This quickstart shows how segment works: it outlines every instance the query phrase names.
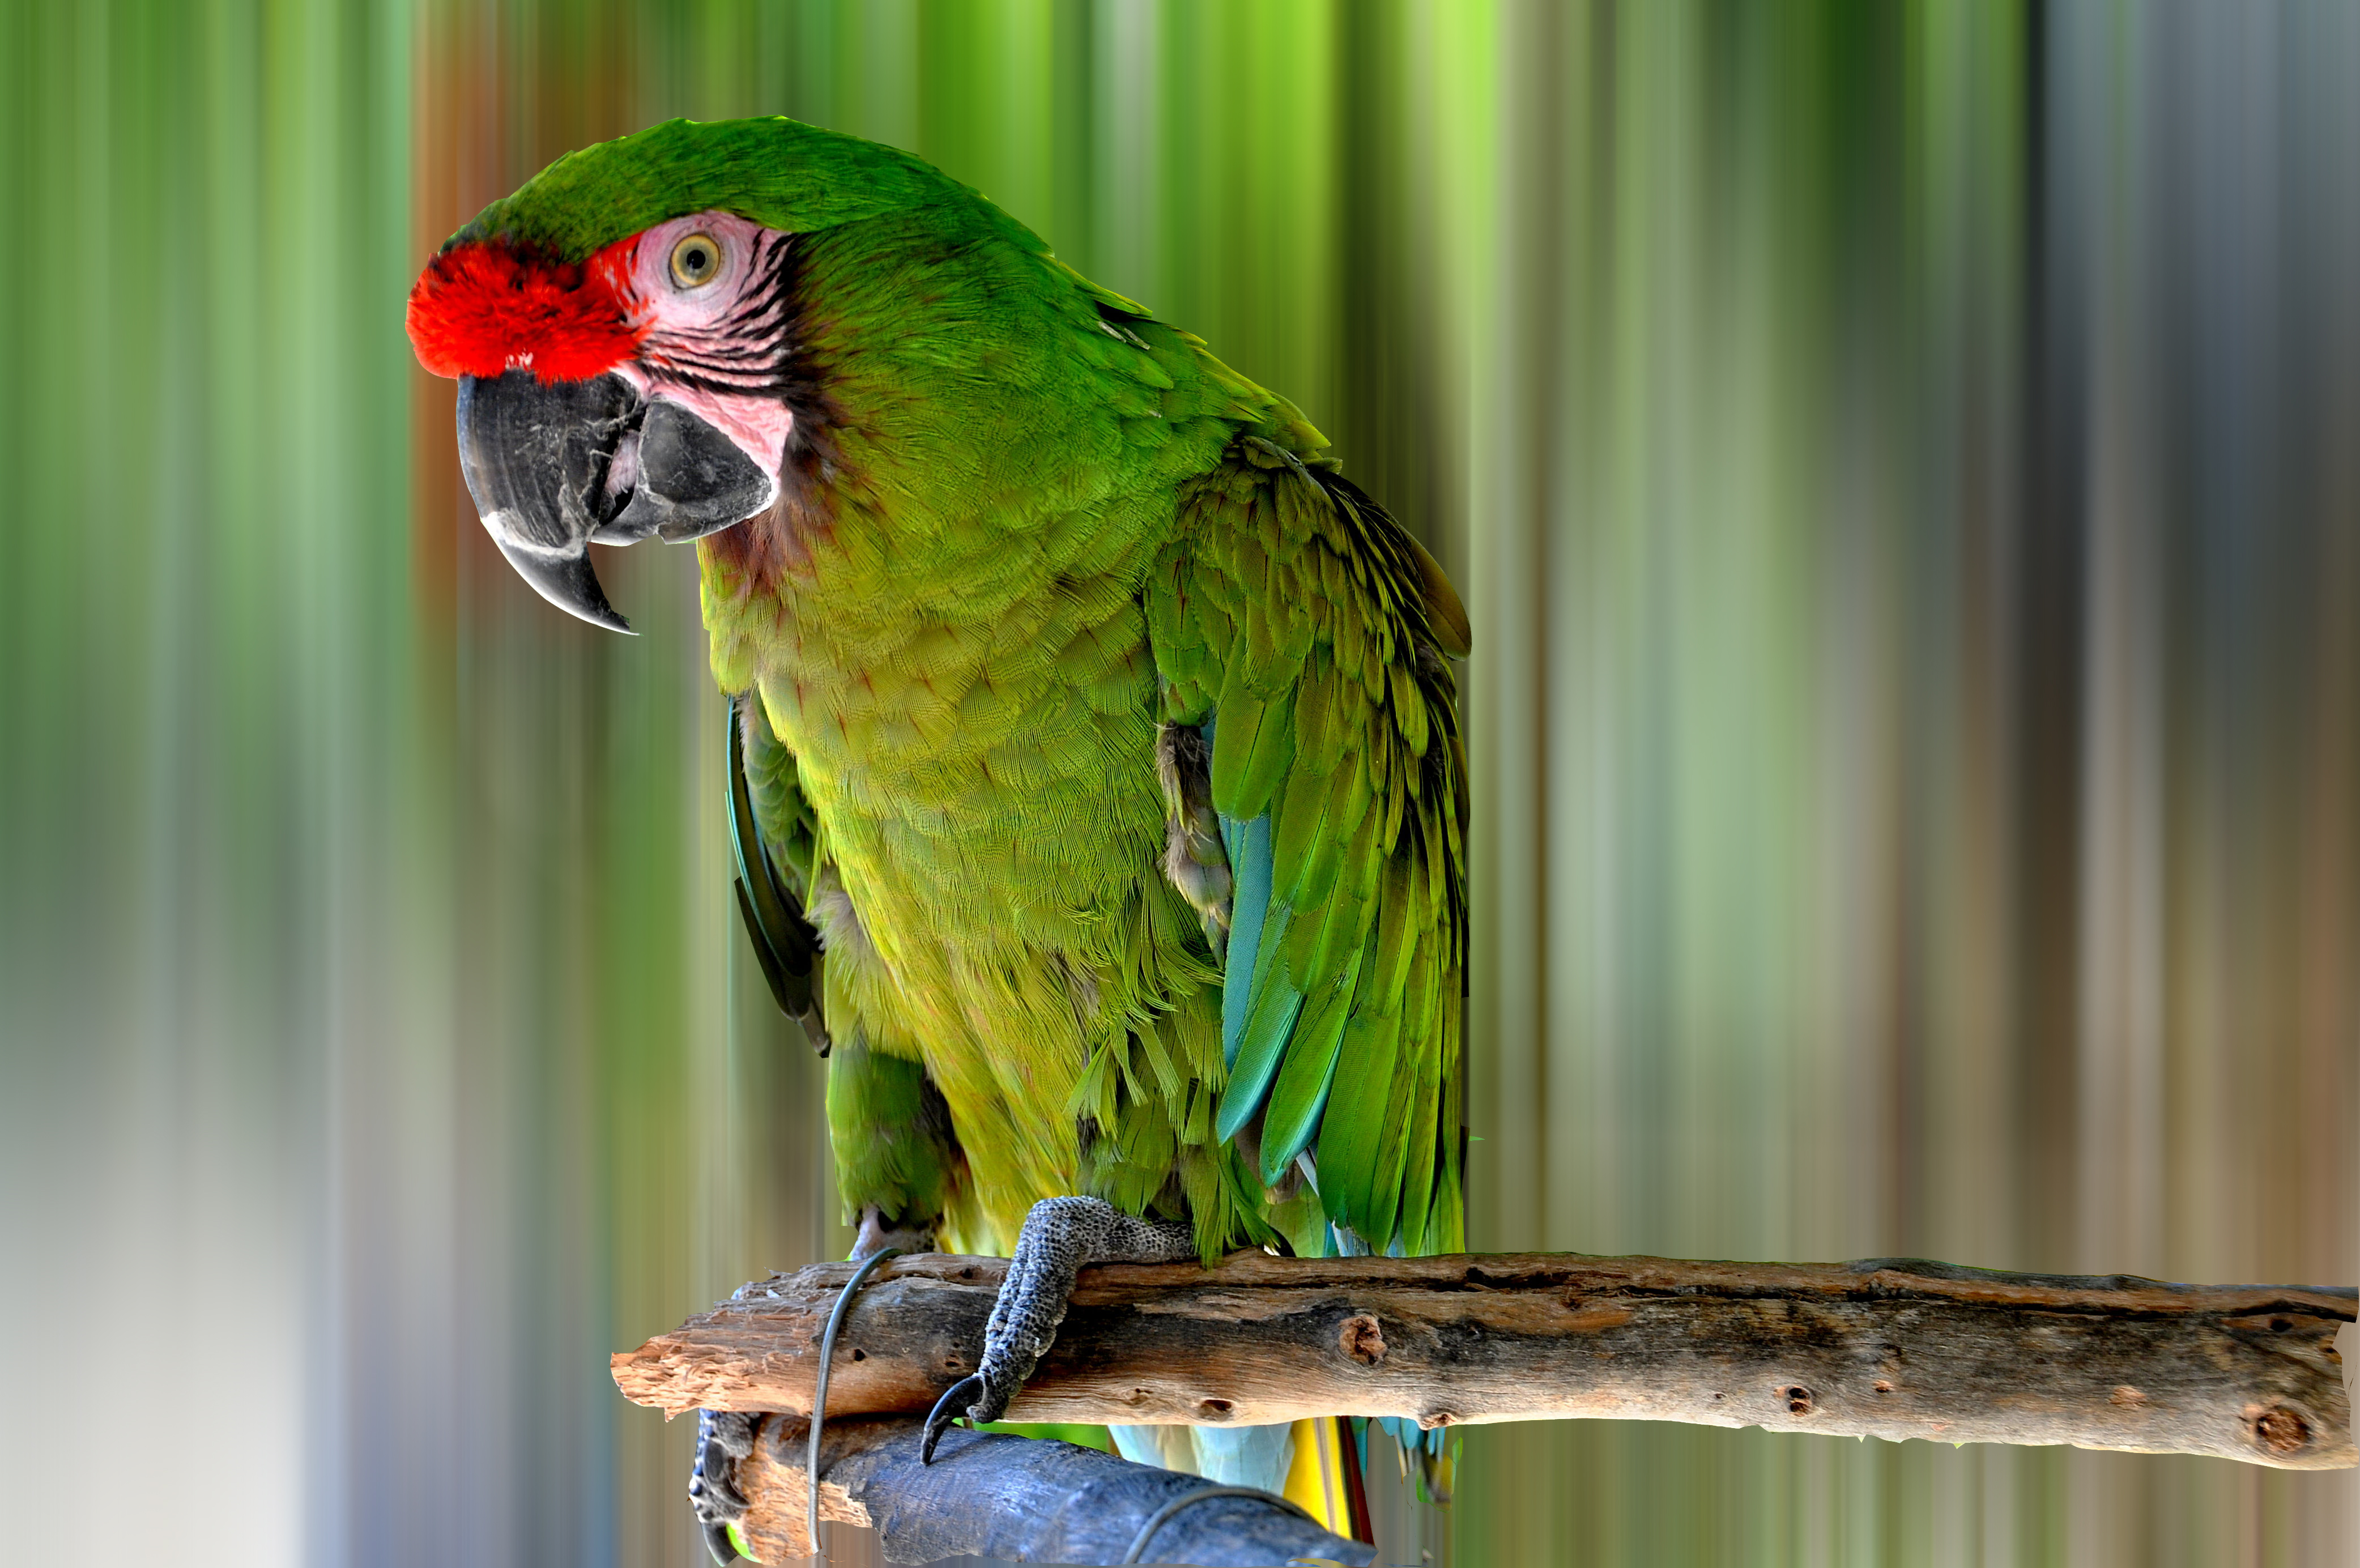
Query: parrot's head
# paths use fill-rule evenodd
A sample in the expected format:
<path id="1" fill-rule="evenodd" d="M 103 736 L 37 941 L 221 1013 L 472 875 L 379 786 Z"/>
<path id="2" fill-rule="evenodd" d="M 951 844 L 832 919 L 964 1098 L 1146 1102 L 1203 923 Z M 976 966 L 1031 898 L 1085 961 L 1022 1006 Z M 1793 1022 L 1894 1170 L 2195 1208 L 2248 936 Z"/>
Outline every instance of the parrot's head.
<path id="1" fill-rule="evenodd" d="M 980 198 L 924 163 L 890 148 L 781 119 L 700 124 L 680 120 L 564 158 L 456 233 L 427 266 L 409 298 L 408 332 L 426 370 L 459 380 L 457 423 L 461 470 L 485 525 L 508 561 L 550 602 L 594 624 L 628 632 L 594 575 L 586 546 L 694 539 L 764 513 L 777 502 L 789 453 L 811 408 L 797 369 L 806 303 L 796 297 L 796 241 L 821 229 L 914 206 L 980 207 Z"/>

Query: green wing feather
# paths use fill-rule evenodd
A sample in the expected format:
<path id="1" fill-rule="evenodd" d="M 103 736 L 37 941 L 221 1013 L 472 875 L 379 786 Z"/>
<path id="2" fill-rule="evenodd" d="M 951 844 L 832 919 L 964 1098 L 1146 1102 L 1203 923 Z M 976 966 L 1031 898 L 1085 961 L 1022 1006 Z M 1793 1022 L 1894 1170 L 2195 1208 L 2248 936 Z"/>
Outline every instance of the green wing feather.
<path id="1" fill-rule="evenodd" d="M 774 736 L 755 702 L 741 699 L 732 702 L 729 728 L 729 819 L 736 873 L 735 898 L 756 959 L 781 1011 L 798 1021 L 821 1056 L 831 1047 L 818 992 L 819 934 L 804 912 L 812 877 L 815 830 L 813 813 L 800 789 L 792 756 Z"/>
<path id="2" fill-rule="evenodd" d="M 1466 959 L 1463 757 L 1448 657 L 1469 651 L 1465 615 L 1441 571 L 1392 517 L 1328 465 L 1249 434 L 1184 495 L 1181 533 L 1152 578 L 1147 606 L 1168 722 L 1210 731 L 1210 787 L 1238 889 L 1225 978 L 1224 1045 L 1230 1074 L 1217 1112 L 1217 1133 L 1232 1138 L 1259 1123 L 1260 1175 L 1273 1183 L 1308 1149 L 1328 1216 L 1381 1248 L 1395 1240 L 1412 1253 L 1461 1246 L 1459 1058 Z"/>

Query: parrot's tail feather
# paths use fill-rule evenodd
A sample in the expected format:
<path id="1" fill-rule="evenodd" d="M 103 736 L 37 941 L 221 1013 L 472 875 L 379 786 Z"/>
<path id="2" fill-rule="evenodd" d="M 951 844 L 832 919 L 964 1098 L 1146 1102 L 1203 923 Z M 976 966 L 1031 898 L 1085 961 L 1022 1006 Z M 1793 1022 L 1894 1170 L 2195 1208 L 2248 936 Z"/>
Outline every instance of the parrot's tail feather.
<path id="1" fill-rule="evenodd" d="M 1232 1427 L 1196 1427 L 1189 1430 L 1195 1452 L 1195 1473 L 1216 1485 L 1247 1486 L 1284 1496 L 1297 1446 L 1295 1427 L 1303 1423 L 1280 1423 L 1272 1425 Z"/>
<path id="2" fill-rule="evenodd" d="M 1373 1540 L 1359 1450 L 1349 1418 L 1337 1417 L 1252 1427 L 1116 1425 L 1107 1428 L 1118 1454 L 1135 1462 L 1199 1475 L 1217 1484 L 1246 1486 L 1285 1497 L 1334 1534 L 1362 1541 Z"/>
<path id="3" fill-rule="evenodd" d="M 1349 1418 L 1335 1417 L 1295 1422 L 1295 1454 L 1284 1495 L 1311 1514 L 1334 1534 L 1373 1544 L 1374 1539 L 1362 1473 L 1360 1447 L 1354 1435 Z"/>
<path id="4" fill-rule="evenodd" d="M 1441 1428 L 1422 1431 L 1415 1421 L 1402 1418 L 1375 1418 L 1374 1424 L 1381 1425 L 1398 1445 L 1404 1474 L 1415 1476 L 1419 1499 L 1435 1506 L 1448 1506 L 1453 1498 L 1458 1446 L 1455 1435 Z M 1362 1438 L 1365 1459 L 1365 1430 Z"/>

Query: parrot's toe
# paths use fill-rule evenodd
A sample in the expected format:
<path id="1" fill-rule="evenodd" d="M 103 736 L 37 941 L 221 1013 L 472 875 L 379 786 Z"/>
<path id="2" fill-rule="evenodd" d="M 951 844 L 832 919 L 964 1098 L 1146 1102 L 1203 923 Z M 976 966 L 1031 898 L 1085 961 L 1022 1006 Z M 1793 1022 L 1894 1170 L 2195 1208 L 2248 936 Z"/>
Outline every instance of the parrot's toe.
<path id="1" fill-rule="evenodd" d="M 738 1559 L 728 1527 L 744 1519 L 748 1504 L 736 1484 L 737 1463 L 752 1453 L 754 1445 L 754 1418 L 741 1412 L 700 1410 L 697 1453 L 689 1486 L 690 1502 L 716 1563 L 726 1565 Z"/>
<path id="2" fill-rule="evenodd" d="M 999 1419 L 1054 1338 L 1081 1267 L 1107 1261 L 1165 1261 L 1195 1255 L 1194 1228 L 1187 1221 L 1158 1221 L 1126 1214 L 1094 1197 L 1065 1196 L 1037 1202 L 1028 1213 L 986 1328 L 984 1349 L 976 1372 L 952 1388 L 938 1401 L 927 1421 L 921 1458 L 929 1463 L 940 1436 L 962 1410 L 978 1423 Z"/>
<path id="3" fill-rule="evenodd" d="M 936 1227 L 931 1220 L 905 1218 L 889 1219 L 876 1204 L 864 1205 L 859 1212 L 858 1230 L 848 1260 L 858 1263 L 880 1252 L 890 1250 L 911 1256 L 936 1250 Z"/>

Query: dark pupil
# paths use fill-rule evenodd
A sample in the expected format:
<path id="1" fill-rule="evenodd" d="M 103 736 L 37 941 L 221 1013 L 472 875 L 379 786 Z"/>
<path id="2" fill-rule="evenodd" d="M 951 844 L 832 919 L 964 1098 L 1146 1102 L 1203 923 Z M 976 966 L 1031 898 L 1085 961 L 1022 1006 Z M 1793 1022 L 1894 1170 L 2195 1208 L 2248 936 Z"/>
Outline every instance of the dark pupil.
<path id="1" fill-rule="evenodd" d="M 705 270 L 709 262 L 709 254 L 702 245 L 689 249 L 684 258 L 685 269 L 693 275 L 700 274 Z"/>

